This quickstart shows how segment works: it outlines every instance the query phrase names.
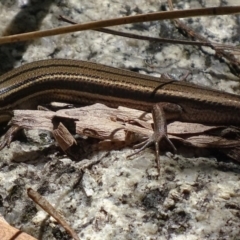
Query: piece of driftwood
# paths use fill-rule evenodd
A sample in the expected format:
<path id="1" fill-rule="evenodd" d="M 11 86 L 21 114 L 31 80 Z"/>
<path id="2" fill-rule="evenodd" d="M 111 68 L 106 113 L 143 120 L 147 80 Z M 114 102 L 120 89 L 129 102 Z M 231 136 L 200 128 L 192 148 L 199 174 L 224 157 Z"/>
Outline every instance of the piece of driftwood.
<path id="1" fill-rule="evenodd" d="M 13 227 L 7 223 L 4 219 L 0 217 L 0 239 L 3 240 L 37 240 L 37 239 L 23 232 L 18 229 Z"/>
<path id="2" fill-rule="evenodd" d="M 152 132 L 152 119 L 151 114 L 138 110 L 120 107 L 118 109 L 110 108 L 102 104 L 95 104 L 93 105 L 80 108 L 67 109 L 63 109 L 55 112 L 51 111 L 19 110 L 14 110 L 14 116 L 11 122 L 12 126 L 18 126 L 25 129 L 39 129 L 51 131 L 64 151 L 76 143 L 68 131 L 77 134 L 101 140 L 99 149 L 109 145 L 114 146 L 117 148 L 129 145 L 140 141 L 144 138 L 151 136 Z M 225 126 L 208 126 L 203 124 L 193 123 L 185 123 L 176 121 L 168 124 L 168 135 L 170 139 L 181 143 L 187 146 L 202 148 L 233 149 L 240 146 L 240 141 L 238 135 L 240 129 L 234 128 L 228 128 Z M 238 156 L 235 160 L 239 161 Z"/>

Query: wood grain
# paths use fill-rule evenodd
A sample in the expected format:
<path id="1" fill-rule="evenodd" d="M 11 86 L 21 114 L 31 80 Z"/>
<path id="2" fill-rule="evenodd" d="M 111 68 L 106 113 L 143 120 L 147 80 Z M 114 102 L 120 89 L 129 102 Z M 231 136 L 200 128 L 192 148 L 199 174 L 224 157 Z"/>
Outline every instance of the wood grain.
<path id="1" fill-rule="evenodd" d="M 11 226 L 4 220 L 1 217 L 0 219 L 0 239 L 3 240 L 37 240 L 37 239 L 23 232 L 18 229 Z"/>

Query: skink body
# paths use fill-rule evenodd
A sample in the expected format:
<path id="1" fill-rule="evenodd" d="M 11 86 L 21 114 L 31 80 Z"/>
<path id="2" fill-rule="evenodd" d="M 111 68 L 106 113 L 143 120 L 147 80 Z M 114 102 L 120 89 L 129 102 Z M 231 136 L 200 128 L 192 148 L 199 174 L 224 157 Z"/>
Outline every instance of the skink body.
<path id="1" fill-rule="evenodd" d="M 240 125 L 240 98 L 239 96 L 218 91 L 188 83 L 153 77 L 94 63 L 75 60 L 55 59 L 53 60 L 43 60 L 24 65 L 0 76 L 0 117 L 7 111 L 15 109 L 19 109 L 32 108 L 39 104 L 54 101 L 59 101 L 84 104 L 86 105 L 98 102 L 114 107 L 120 106 L 125 106 L 147 111 L 151 111 L 153 103 L 166 102 L 178 104 L 182 110 L 180 115 L 178 115 L 177 120 L 189 122 L 194 122 L 214 124 L 223 124 Z"/>

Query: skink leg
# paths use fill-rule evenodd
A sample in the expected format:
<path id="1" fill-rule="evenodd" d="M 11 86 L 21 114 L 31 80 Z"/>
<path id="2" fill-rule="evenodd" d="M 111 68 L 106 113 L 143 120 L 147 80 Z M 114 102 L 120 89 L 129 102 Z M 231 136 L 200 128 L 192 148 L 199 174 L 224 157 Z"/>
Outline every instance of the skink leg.
<path id="1" fill-rule="evenodd" d="M 153 130 L 154 132 L 150 138 L 143 142 L 134 146 L 133 148 L 137 148 L 141 147 L 137 151 L 127 157 L 130 157 L 137 154 L 153 143 L 154 143 L 155 147 L 156 157 L 156 161 L 158 172 L 159 175 L 160 173 L 160 164 L 159 147 L 159 143 L 164 137 L 173 149 L 175 151 L 177 150 L 167 135 L 167 130 L 166 115 L 171 115 L 172 117 L 170 118 L 174 118 L 180 115 L 182 111 L 181 107 L 179 105 L 170 103 L 160 103 L 154 105 L 152 110 L 153 120 L 154 125 Z"/>
<path id="2" fill-rule="evenodd" d="M 15 136 L 15 135 L 23 128 L 16 125 L 14 125 L 10 127 L 3 137 L 3 138 L 0 143 L 0 150 L 2 150 L 5 146 L 9 147 L 10 144 Z"/>

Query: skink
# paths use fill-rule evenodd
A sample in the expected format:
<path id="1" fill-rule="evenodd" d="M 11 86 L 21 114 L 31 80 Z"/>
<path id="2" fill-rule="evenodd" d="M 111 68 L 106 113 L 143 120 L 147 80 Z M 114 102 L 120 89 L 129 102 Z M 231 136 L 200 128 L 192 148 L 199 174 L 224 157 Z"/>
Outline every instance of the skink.
<path id="1" fill-rule="evenodd" d="M 165 138 L 175 151 L 174 145 L 168 138 L 167 133 L 166 120 L 173 119 L 189 122 L 193 122 L 213 124 L 223 124 L 240 125 L 240 96 L 226 93 L 184 82 L 174 81 L 169 79 L 159 78 L 144 75 L 103 65 L 83 61 L 56 59 L 53 60 L 43 60 L 24 65 L 9 72 L 0 77 L 0 123 L 9 119 L 11 110 L 16 109 L 20 109 L 33 108 L 40 104 L 53 101 L 60 101 L 72 103 L 91 104 L 96 102 L 105 104 L 111 107 L 125 106 L 149 112 L 153 109 L 154 131 L 152 136 L 144 142 L 137 145 L 134 145 L 141 148 L 131 156 L 141 151 L 152 143 L 155 143 L 157 170 L 160 175 L 160 159 L 158 150 L 161 139 Z M 0 149 L 9 144 L 15 131 L 19 128 L 13 125 L 9 130 L 0 144 Z"/>
<path id="2" fill-rule="evenodd" d="M 76 60 L 58 59 L 38 61 L 24 65 L 0 76 L 0 122 L 6 120 L 6 112 L 13 109 L 19 109 L 32 108 L 39 104 L 54 101 L 61 101 L 73 103 L 90 104 L 98 102 L 103 103 L 109 106 L 116 107 L 121 105 L 150 112 L 154 103 L 164 102 L 178 104 L 181 108 L 181 113 L 176 115 L 176 119 L 187 122 L 193 122 L 215 124 L 223 124 L 240 125 L 240 96 L 222 92 L 184 82 L 175 81 L 167 79 L 148 76 L 95 63 Z"/>

